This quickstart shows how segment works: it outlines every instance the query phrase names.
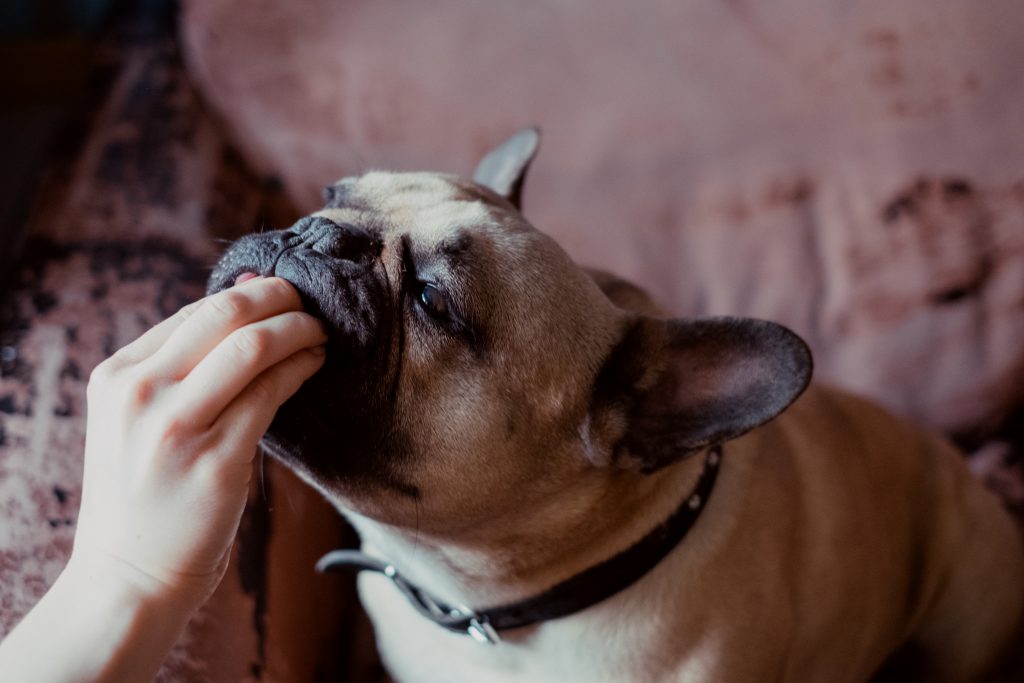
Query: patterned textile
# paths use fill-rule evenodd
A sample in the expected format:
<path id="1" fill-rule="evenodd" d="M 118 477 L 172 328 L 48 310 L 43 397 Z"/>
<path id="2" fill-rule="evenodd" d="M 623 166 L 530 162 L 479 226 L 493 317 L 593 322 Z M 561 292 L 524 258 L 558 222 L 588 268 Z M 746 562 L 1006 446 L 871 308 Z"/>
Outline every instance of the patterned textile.
<path id="1" fill-rule="evenodd" d="M 205 281 L 222 241 L 254 228 L 273 207 L 266 182 L 250 173 L 193 93 L 183 71 L 170 28 L 129 23 L 100 48 L 91 89 L 93 100 L 39 189 L 29 223 L 27 245 L 0 308 L 0 564 L 0 638 L 7 633 L 56 579 L 71 551 L 80 496 L 85 422 L 85 388 L 91 369 L 117 349 L 204 292 Z M 261 482 L 255 485 L 227 577 L 210 602 L 198 613 L 160 671 L 158 681 L 333 680 L 345 675 L 339 668 L 349 657 L 353 625 L 351 587 L 312 575 L 316 556 L 345 541 L 335 512 L 283 470 L 268 462 Z M 272 533 L 280 524 L 289 534 Z"/>

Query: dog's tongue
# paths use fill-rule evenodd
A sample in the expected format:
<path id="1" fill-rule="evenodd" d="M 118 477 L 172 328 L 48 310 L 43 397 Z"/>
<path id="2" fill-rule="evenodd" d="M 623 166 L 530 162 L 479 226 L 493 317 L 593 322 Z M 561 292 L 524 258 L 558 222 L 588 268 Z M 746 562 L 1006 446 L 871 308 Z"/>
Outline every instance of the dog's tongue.
<path id="1" fill-rule="evenodd" d="M 239 285 L 247 281 L 258 277 L 257 273 L 249 272 L 244 272 L 237 276 L 234 282 L 234 285 Z"/>

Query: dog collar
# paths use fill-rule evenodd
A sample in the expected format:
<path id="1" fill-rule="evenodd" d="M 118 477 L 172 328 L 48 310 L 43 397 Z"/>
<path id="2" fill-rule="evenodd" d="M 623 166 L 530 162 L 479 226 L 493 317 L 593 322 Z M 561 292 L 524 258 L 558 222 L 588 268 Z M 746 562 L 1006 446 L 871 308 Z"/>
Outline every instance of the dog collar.
<path id="1" fill-rule="evenodd" d="M 667 519 L 631 546 L 616 555 L 573 576 L 532 597 L 513 603 L 477 610 L 445 603 L 403 577 L 394 566 L 356 550 L 337 550 L 326 554 L 315 564 L 318 572 L 335 572 L 347 569 L 377 572 L 389 578 L 421 615 L 448 630 L 469 635 L 478 642 L 494 644 L 500 642 L 499 631 L 527 626 L 570 615 L 605 600 L 631 585 L 658 564 L 685 536 L 697 520 L 713 489 L 721 459 L 721 446 L 715 446 L 708 451 L 702 472 L 692 492 Z"/>

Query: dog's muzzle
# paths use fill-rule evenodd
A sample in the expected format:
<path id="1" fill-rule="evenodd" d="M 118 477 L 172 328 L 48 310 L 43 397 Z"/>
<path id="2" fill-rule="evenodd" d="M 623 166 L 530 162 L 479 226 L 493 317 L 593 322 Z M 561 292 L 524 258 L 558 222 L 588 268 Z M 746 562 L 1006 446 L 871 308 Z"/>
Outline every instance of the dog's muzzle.
<path id="1" fill-rule="evenodd" d="M 308 216 L 301 219 L 290 228 L 282 233 L 283 241 L 281 255 L 290 249 L 308 249 L 340 261 L 365 266 L 381 254 L 382 242 L 365 230 L 348 223 L 338 223 L 323 216 Z"/>
<path id="2" fill-rule="evenodd" d="M 295 286 L 305 311 L 323 322 L 328 338 L 326 363 L 279 410 L 262 443 L 270 452 L 294 468 L 324 479 L 363 473 L 373 466 L 378 439 L 388 415 L 387 395 L 398 366 L 394 359 L 399 322 L 400 283 L 391 281 L 381 257 L 383 248 L 380 236 L 370 229 L 317 216 L 307 216 L 287 229 L 243 236 L 226 250 L 212 273 L 208 286 L 210 293 L 228 288 L 252 274 L 280 277 Z"/>

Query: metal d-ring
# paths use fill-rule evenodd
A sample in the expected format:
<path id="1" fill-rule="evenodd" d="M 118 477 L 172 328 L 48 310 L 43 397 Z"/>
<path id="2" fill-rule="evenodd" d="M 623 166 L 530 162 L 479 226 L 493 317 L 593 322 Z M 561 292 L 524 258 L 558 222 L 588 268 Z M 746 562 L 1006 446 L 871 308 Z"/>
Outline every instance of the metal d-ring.
<path id="1" fill-rule="evenodd" d="M 489 644 L 493 645 L 502 642 L 499 634 L 487 620 L 474 615 L 470 620 L 466 630 L 467 634 L 477 642 L 483 644 Z"/>

